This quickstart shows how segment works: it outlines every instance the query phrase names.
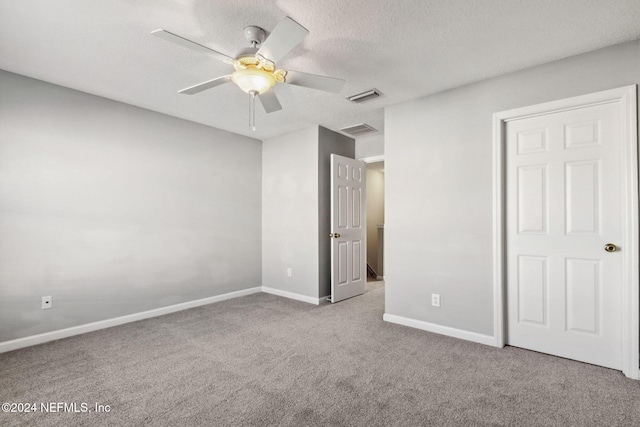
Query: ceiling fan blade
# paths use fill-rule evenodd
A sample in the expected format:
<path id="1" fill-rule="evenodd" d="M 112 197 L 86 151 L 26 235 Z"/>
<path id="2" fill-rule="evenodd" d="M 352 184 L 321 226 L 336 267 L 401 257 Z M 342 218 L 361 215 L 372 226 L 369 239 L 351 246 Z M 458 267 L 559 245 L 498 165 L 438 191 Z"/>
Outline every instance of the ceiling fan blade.
<path id="1" fill-rule="evenodd" d="M 158 37 L 171 42 L 187 48 L 207 54 L 211 55 L 217 59 L 226 62 L 233 61 L 233 58 L 202 45 L 177 35 L 170 32 L 162 29 L 158 29 L 151 32 L 151 34 Z"/>
<path id="2" fill-rule="evenodd" d="M 288 16 L 281 20 L 258 50 L 257 54 L 269 60 L 275 64 L 285 55 L 301 42 L 310 32 Z"/>
<path id="3" fill-rule="evenodd" d="M 270 113 L 281 110 L 282 107 L 274 91 L 270 90 L 258 96 L 258 97 L 266 113 Z"/>
<path id="4" fill-rule="evenodd" d="M 218 78 L 203 82 L 193 86 L 181 90 L 177 93 L 192 95 L 212 88 L 221 85 L 230 81 L 230 75 L 219 77 Z"/>
<path id="5" fill-rule="evenodd" d="M 296 71 L 287 71 L 285 78 L 285 83 L 335 93 L 339 93 L 342 89 L 345 83 L 345 80 L 330 77 L 322 76 Z"/>

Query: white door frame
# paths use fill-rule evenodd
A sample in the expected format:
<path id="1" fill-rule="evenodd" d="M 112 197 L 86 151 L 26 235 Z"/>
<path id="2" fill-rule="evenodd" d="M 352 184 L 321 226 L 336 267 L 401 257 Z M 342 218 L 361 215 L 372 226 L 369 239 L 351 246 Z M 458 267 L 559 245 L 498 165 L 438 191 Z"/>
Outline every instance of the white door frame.
<path id="1" fill-rule="evenodd" d="M 495 347 L 505 347 L 506 306 L 505 302 L 506 286 L 505 217 L 506 213 L 505 198 L 505 145 L 506 141 L 505 124 L 509 121 L 607 103 L 618 103 L 620 107 L 621 127 L 621 135 L 623 143 L 621 171 L 623 178 L 622 234 L 623 238 L 620 246 L 625 249 L 623 253 L 622 292 L 622 372 L 629 378 L 640 379 L 640 313 L 639 231 L 638 154 L 636 85 L 624 87 L 496 113 L 493 116 L 493 194 L 494 202 L 493 217 L 494 221 L 493 244 L 494 326 Z"/>

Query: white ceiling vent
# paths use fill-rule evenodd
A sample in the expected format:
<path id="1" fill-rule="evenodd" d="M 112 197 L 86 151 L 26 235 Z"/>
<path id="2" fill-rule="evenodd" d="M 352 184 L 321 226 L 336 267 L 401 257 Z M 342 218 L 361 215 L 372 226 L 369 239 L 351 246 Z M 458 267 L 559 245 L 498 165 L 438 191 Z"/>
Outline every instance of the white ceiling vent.
<path id="1" fill-rule="evenodd" d="M 350 96 L 346 99 L 354 103 L 361 103 L 370 100 L 374 99 L 380 96 L 382 94 L 376 89 L 372 89 L 361 93 Z"/>
<path id="2" fill-rule="evenodd" d="M 364 123 L 355 125 L 351 126 L 340 129 L 340 131 L 349 135 L 353 137 L 358 137 L 362 136 L 366 134 L 377 132 L 378 130 Z"/>

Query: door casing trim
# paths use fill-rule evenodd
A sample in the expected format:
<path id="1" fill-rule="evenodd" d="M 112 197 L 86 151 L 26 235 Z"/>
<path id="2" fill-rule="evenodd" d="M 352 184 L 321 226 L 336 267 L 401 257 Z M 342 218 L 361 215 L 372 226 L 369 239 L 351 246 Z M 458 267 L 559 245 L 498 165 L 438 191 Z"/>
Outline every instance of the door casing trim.
<path id="1" fill-rule="evenodd" d="M 623 87 L 501 112 L 493 114 L 493 279 L 494 301 L 494 346 L 504 348 L 506 339 L 505 334 L 507 318 L 506 305 L 506 270 L 505 217 L 506 213 L 505 198 L 506 136 L 504 131 L 506 122 L 608 103 L 618 103 L 620 107 L 620 127 L 623 146 L 622 154 L 621 171 L 623 178 L 622 235 L 623 239 L 620 246 L 627 249 L 623 252 L 622 293 L 622 371 L 628 378 L 640 379 L 640 308 L 639 233 L 637 102 L 637 85 Z"/>

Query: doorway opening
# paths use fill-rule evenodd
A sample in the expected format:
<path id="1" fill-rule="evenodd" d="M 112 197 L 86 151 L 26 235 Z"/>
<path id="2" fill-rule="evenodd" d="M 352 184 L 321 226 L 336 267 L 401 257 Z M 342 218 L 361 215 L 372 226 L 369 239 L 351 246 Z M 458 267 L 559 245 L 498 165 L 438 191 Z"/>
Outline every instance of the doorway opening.
<path id="1" fill-rule="evenodd" d="M 366 168 L 366 179 L 367 183 L 366 192 L 367 214 L 366 218 L 367 228 L 367 281 L 384 281 L 384 201 L 384 160 L 368 161 L 364 159 L 367 163 Z"/>

